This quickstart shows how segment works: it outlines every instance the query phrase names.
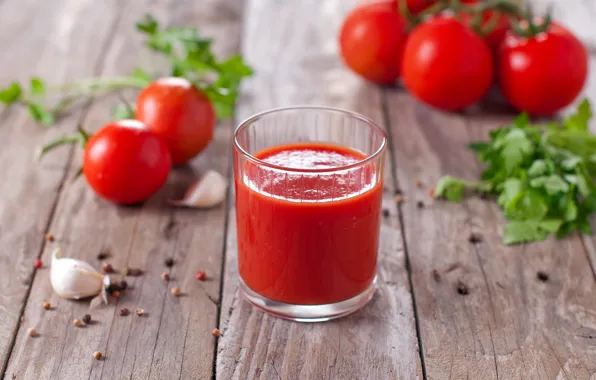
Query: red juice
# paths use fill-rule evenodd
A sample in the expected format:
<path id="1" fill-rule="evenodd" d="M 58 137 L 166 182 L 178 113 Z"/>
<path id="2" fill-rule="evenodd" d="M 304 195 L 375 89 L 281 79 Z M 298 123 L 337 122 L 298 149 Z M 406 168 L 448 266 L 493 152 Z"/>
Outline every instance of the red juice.
<path id="1" fill-rule="evenodd" d="M 271 165 L 296 169 L 306 169 L 306 172 L 292 172 L 248 162 L 235 178 L 239 270 L 241 278 L 250 289 L 269 299 L 290 304 L 311 305 L 335 303 L 358 295 L 370 286 L 376 274 L 382 192 L 382 180 L 378 179 L 375 166 L 366 164 L 335 172 L 307 172 L 313 169 L 333 169 L 355 164 L 367 157 L 361 153 L 341 146 L 312 143 L 302 143 L 274 147 L 255 153 L 255 157 Z"/>

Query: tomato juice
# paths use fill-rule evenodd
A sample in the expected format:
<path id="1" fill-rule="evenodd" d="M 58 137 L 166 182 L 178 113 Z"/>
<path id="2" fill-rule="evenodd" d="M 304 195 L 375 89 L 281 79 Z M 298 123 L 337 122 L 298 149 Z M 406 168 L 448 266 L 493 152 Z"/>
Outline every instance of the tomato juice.
<path id="1" fill-rule="evenodd" d="M 235 161 L 235 180 L 239 269 L 240 275 L 246 286 L 255 292 L 274 301 L 299 305 L 316 305 L 336 303 L 358 295 L 371 286 L 376 274 L 382 192 L 382 164 L 362 162 L 367 156 L 355 150 L 335 145 L 315 143 L 299 143 L 268 148 L 251 155 L 260 160 Z"/>

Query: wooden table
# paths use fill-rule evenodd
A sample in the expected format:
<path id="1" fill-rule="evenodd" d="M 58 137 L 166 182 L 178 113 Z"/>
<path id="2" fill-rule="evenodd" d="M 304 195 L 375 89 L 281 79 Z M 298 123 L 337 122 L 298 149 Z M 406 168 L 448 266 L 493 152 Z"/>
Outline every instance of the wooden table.
<path id="1" fill-rule="evenodd" d="M 109 108 L 118 100 L 115 96 L 93 100 L 63 120 L 57 128 L 44 129 L 30 122 L 22 108 L 0 109 L 0 353 L 0 374 L 8 379 L 238 379 L 596 379 L 596 240 L 588 235 L 506 248 L 500 243 L 503 220 L 496 205 L 473 198 L 459 205 L 431 201 L 427 190 L 443 173 L 475 178 L 480 170 L 472 154 L 463 147 L 470 141 L 484 138 L 488 130 L 510 120 L 512 113 L 488 107 L 462 114 L 445 114 L 421 105 L 400 89 L 384 89 L 364 83 L 344 68 L 338 57 L 336 35 L 343 17 L 358 0 L 101 0 L 0 0 L 0 84 L 38 74 L 56 84 L 94 75 L 126 74 L 136 65 L 161 67 L 143 49 L 133 25 L 147 10 L 166 23 L 198 25 L 203 33 L 215 37 L 218 54 L 242 53 L 258 73 L 243 88 L 234 120 L 219 123 L 214 143 L 188 168 L 174 171 L 165 189 L 141 207 L 118 207 L 98 199 L 81 180 L 71 181 L 80 161 L 80 149 L 62 148 L 38 164 L 31 158 L 35 147 L 80 125 L 93 130 L 109 120 Z M 305 325 L 269 317 L 239 298 L 233 201 L 207 211 L 168 208 L 165 200 L 180 195 L 192 179 L 212 168 L 230 176 L 231 135 L 236 122 L 253 113 L 276 106 L 306 103 L 331 105 L 355 110 L 371 117 L 390 132 L 392 150 L 388 165 L 384 204 L 391 215 L 383 220 L 378 293 L 369 305 L 354 315 L 329 323 Z M 116 303 L 90 312 L 96 322 L 84 328 L 73 327 L 71 320 L 87 313 L 88 302 L 69 302 L 54 295 L 49 284 L 49 252 L 58 245 L 67 256 L 78 257 L 97 265 L 98 252 L 109 251 L 112 266 L 142 268 L 144 275 L 128 278 L 130 287 Z M 596 2 L 589 0 L 559 0 L 554 12 L 590 45 L 592 71 L 596 73 Z M 143 308 L 147 315 L 120 317 L 118 310 Z M 593 73 L 585 93 L 596 101 L 596 77 Z M 193 278 L 198 268 L 206 269 L 210 280 L 200 283 Z M 404 191 L 406 201 L 399 208 L 393 195 L 398 187 Z M 459 281 L 467 285 L 470 294 L 462 295 L 455 290 Z M 185 296 L 171 297 L 169 287 L 180 286 Z M 35 339 L 27 336 L 27 328 L 34 327 L 42 334 Z M 32 265 L 39 256 L 47 266 L 37 271 Z M 471 244 L 470 233 L 482 234 L 482 242 Z M 170 273 L 169 285 L 159 278 L 164 269 Z M 224 332 L 218 340 L 210 334 L 216 326 Z M 43 240 L 48 231 L 57 237 L 53 244 Z M 92 358 L 96 349 L 106 356 L 101 362 Z M 163 263 L 168 256 L 176 261 L 170 270 Z M 548 274 L 547 282 L 537 280 L 538 270 Z M 47 300 L 55 307 L 47 312 L 41 306 Z"/>

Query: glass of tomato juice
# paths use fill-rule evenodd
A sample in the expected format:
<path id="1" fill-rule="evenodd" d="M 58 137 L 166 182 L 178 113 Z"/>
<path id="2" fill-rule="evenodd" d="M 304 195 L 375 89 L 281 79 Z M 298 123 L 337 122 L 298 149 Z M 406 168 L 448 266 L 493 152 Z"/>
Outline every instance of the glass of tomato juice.
<path id="1" fill-rule="evenodd" d="M 380 228 L 384 162 L 387 140 L 385 132 L 369 119 L 353 112 L 325 107 L 302 106 L 270 110 L 251 117 L 240 124 L 234 135 L 234 169 L 239 272 L 241 289 L 247 299 L 258 307 L 283 318 L 307 322 L 324 321 L 346 315 L 364 306 L 374 295 Z"/>

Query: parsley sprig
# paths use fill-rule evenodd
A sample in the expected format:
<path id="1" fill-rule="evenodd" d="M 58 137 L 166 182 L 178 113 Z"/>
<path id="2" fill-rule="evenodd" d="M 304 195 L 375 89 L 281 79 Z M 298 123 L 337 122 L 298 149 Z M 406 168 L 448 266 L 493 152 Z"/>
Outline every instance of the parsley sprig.
<path id="1" fill-rule="evenodd" d="M 136 24 L 136 29 L 146 36 L 145 46 L 165 58 L 171 67 L 166 76 L 184 77 L 208 95 L 216 110 L 218 117 L 225 118 L 231 116 L 241 81 L 254 73 L 238 54 L 224 60 L 219 60 L 212 51 L 212 39 L 202 38 L 195 27 L 161 27 L 157 19 L 150 15 L 146 16 Z M 50 126 L 74 104 L 81 99 L 127 88 L 142 88 L 161 75 L 157 73 L 151 73 L 142 68 L 137 68 L 127 76 L 115 77 L 94 77 L 75 83 L 58 86 L 48 86 L 41 78 L 33 77 L 26 86 L 16 81 L 4 88 L 0 88 L 0 103 L 8 104 L 19 104 L 26 106 L 31 117 L 40 124 Z M 114 109 L 114 118 L 118 119 L 131 116 L 133 110 L 129 105 L 121 104 Z"/>
<path id="2" fill-rule="evenodd" d="M 591 233 L 589 218 L 596 210 L 596 185 L 594 181 L 596 174 L 596 136 L 589 131 L 588 124 L 593 112 L 588 101 L 584 100 L 579 106 L 576 113 L 563 120 L 546 124 L 532 124 L 526 114 L 519 115 L 512 124 L 492 131 L 488 142 L 473 143 L 468 147 L 477 153 L 479 161 L 486 166 L 479 182 L 466 181 L 449 176 L 442 177 L 435 188 L 434 196 L 456 202 L 461 201 L 467 191 L 493 194 L 508 220 L 504 230 L 504 245 L 543 240 L 552 232 L 558 239 L 578 230 L 584 233 Z"/>

